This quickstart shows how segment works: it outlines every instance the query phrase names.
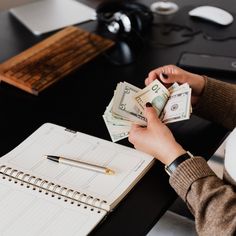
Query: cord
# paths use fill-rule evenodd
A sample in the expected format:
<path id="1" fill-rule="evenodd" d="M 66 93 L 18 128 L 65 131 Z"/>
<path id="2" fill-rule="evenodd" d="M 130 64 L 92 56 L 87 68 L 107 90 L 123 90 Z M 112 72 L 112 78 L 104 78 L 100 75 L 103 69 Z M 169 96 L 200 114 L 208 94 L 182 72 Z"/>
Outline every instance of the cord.
<path id="1" fill-rule="evenodd" d="M 149 42 L 152 46 L 163 47 L 172 47 L 181 45 L 190 42 L 195 36 L 200 35 L 206 40 L 211 41 L 215 41 L 222 42 L 230 40 L 236 40 L 236 36 L 232 36 L 220 38 L 213 37 L 205 33 L 201 30 L 197 30 L 195 31 L 189 26 L 172 23 L 152 23 L 150 27 L 158 27 L 160 35 L 164 36 L 164 41 L 159 40 L 161 39 L 155 40 L 142 36 L 141 33 L 132 28 L 130 33 L 128 34 L 124 32 L 119 35 L 115 35 L 116 41 L 126 43 L 132 52 L 132 49 L 127 41 L 129 41 L 133 44 L 138 42 L 139 45 L 138 50 L 133 50 L 133 54 L 137 53 L 135 60 L 137 60 L 138 56 L 141 56 L 141 53 L 144 48 L 145 42 Z M 115 59 L 116 58 L 107 52 L 100 53 L 112 64 L 118 66 L 123 66 L 131 63 L 125 63 Z M 167 42 L 168 36 L 172 33 L 178 32 L 178 40 L 174 42 Z M 91 35 L 89 35 L 89 41 L 94 47 L 99 48 L 99 45 L 96 45 L 91 38 Z M 136 38 L 133 38 L 135 34 Z M 133 37 L 132 35 L 133 32 Z"/>
<path id="2" fill-rule="evenodd" d="M 133 58 L 132 63 L 135 59 L 136 61 L 140 55 L 141 57 L 141 53 L 144 48 L 145 42 L 144 44 L 144 39 L 141 34 L 137 31 L 135 29 L 131 28 L 131 32 L 128 33 L 122 32 L 118 35 L 114 35 L 115 37 L 114 42 L 115 40 L 115 48 L 119 44 L 124 44 L 127 49 L 127 50 L 131 51 L 129 53 L 132 58 Z M 115 60 L 116 56 L 112 56 L 112 54 L 108 52 L 104 51 L 100 54 L 103 56 L 112 64 L 116 66 L 122 66 L 130 64 L 131 62 L 132 61 L 128 62 L 125 60 L 120 60 L 116 59 Z M 99 50 L 99 45 L 95 43 L 92 39 L 91 34 L 87 36 L 90 43 L 90 44 Z M 125 59 L 125 49 L 124 51 L 118 48 L 113 50 L 117 50 L 117 54 L 121 53 L 121 57 L 124 56 Z M 95 31 L 91 32 L 94 33 L 98 33 Z M 116 54 L 116 52 L 113 53 Z M 122 53 L 124 54 L 123 56 Z"/>
<path id="3" fill-rule="evenodd" d="M 203 38 L 210 41 L 215 41 L 222 42 L 232 40 L 236 40 L 236 36 L 232 36 L 221 38 L 215 38 L 203 33 Z"/>
<path id="4" fill-rule="evenodd" d="M 159 38 L 157 41 L 148 39 L 145 39 L 150 42 L 152 45 L 162 47 L 171 47 L 180 45 L 188 42 L 192 40 L 194 36 L 200 33 L 199 31 L 194 32 L 192 28 L 184 25 L 181 25 L 173 23 L 152 23 L 151 27 L 158 27 L 160 35 L 166 37 L 162 42 Z M 174 42 L 166 42 L 167 38 L 168 40 L 167 36 L 174 32 L 176 32 L 178 33 L 182 31 L 185 31 L 180 34 L 179 33 L 180 39 Z"/>
<path id="5" fill-rule="evenodd" d="M 116 66 L 120 66 L 125 65 L 119 61 L 114 59 L 114 57 L 113 57 L 108 53 L 104 51 L 102 53 L 101 51 L 101 56 L 102 56 L 112 64 Z M 88 40 L 92 46 L 96 48 L 99 52 L 100 48 L 99 50 L 99 45 L 95 43 L 92 39 L 92 34 L 89 34 L 88 36 Z M 95 31 L 91 32 L 96 34 L 97 32 Z M 116 45 L 116 42 L 115 43 Z"/>
<path id="6" fill-rule="evenodd" d="M 174 32 L 178 32 L 185 31 L 185 34 L 184 32 L 180 34 L 181 40 L 176 42 L 172 42 L 168 43 L 169 42 L 162 42 L 159 38 L 159 41 L 152 40 L 146 39 L 148 41 L 153 45 L 155 46 L 164 47 L 171 47 L 180 45 L 186 43 L 190 41 L 197 35 L 202 35 L 202 36 L 205 40 L 222 42 L 230 40 L 236 40 L 236 35 L 234 36 L 230 36 L 221 38 L 213 37 L 207 34 L 201 30 L 194 31 L 191 27 L 184 25 L 177 24 L 173 23 L 152 23 L 151 27 L 158 27 L 159 31 L 162 36 L 167 36 Z"/>

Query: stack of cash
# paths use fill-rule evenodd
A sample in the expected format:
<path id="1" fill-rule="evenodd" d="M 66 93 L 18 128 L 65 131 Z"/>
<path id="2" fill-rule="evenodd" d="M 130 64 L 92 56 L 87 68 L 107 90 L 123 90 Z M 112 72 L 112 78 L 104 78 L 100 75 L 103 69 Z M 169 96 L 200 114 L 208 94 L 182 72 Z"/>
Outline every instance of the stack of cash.
<path id="1" fill-rule="evenodd" d="M 103 115 L 104 120 L 112 141 L 116 142 L 128 136 L 132 123 L 134 123 L 146 126 L 147 122 L 144 111 L 146 103 L 150 102 L 155 109 L 160 119 L 165 123 L 170 123 L 189 119 L 192 111 L 191 104 L 191 89 L 187 83 L 180 85 L 175 83 L 170 87 L 168 89 L 157 80 L 154 80 L 153 82 L 143 89 L 141 89 L 133 85 L 126 82 L 122 82 L 118 83 L 113 96 Z"/>

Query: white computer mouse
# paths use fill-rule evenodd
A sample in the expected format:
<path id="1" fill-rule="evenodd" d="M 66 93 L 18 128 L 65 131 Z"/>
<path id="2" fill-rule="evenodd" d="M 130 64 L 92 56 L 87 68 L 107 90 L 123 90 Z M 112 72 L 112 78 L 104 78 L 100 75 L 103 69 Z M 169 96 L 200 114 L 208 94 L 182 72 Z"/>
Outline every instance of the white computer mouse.
<path id="1" fill-rule="evenodd" d="M 228 25 L 232 23 L 233 21 L 233 16 L 228 12 L 220 8 L 212 6 L 200 6 L 193 9 L 187 13 L 191 16 L 196 17 L 203 19 L 208 20 L 215 23 L 222 25 Z"/>

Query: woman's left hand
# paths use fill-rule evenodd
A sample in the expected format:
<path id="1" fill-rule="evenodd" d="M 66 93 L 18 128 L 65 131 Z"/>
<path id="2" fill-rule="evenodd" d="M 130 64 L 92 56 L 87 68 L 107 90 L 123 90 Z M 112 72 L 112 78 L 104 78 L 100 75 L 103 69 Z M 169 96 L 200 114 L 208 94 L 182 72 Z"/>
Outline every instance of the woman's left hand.
<path id="1" fill-rule="evenodd" d="M 146 104 L 150 107 L 146 107 L 145 110 L 147 121 L 147 127 L 142 127 L 136 124 L 133 124 L 129 134 L 129 141 L 133 144 L 135 148 L 139 150 L 147 153 L 153 156 L 158 159 L 163 163 L 168 165 L 178 157 L 186 152 L 181 145 L 177 143 L 173 135 L 168 127 L 164 124 L 161 121 L 158 117 L 155 110 L 150 104 Z"/>

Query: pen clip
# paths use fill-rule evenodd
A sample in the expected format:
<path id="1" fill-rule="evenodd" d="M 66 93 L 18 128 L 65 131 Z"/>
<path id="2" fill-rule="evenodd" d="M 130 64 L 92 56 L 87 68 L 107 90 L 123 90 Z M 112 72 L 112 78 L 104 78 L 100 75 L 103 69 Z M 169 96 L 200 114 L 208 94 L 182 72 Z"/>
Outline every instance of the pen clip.
<path id="1" fill-rule="evenodd" d="M 72 133 L 76 134 L 75 133 L 77 132 L 68 128 L 65 128 L 65 131 Z"/>

